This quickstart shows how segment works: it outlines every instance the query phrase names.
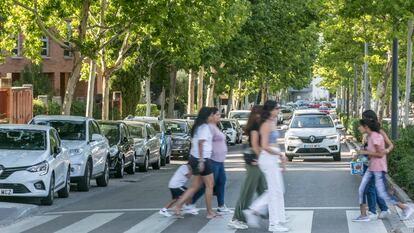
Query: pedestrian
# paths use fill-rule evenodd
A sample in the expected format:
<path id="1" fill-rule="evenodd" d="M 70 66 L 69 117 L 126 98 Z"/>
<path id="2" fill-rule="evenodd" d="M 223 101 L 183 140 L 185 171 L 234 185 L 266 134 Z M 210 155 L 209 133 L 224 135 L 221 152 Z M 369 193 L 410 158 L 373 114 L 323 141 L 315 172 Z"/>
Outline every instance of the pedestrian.
<path id="1" fill-rule="evenodd" d="M 367 222 L 371 220 L 367 215 L 366 208 L 366 194 L 368 185 L 372 178 L 374 179 L 377 195 L 381 198 L 395 206 L 397 206 L 403 210 L 401 220 L 406 220 L 413 214 L 414 210 L 409 206 L 400 202 L 386 190 L 385 179 L 385 175 L 387 172 L 387 163 L 384 138 L 380 133 L 380 128 L 378 123 L 372 119 L 362 119 L 360 122 L 359 130 L 361 134 L 367 134 L 367 139 L 368 145 L 366 150 L 359 150 L 358 154 L 368 155 L 370 161 L 369 162 L 368 168 L 363 177 L 359 189 L 359 202 L 361 215 L 354 219 L 355 222 Z"/>
<path id="2" fill-rule="evenodd" d="M 259 166 L 265 177 L 268 189 L 252 203 L 249 209 L 243 211 L 246 217 L 247 222 L 249 226 L 258 228 L 259 226 L 260 215 L 267 207 L 269 215 L 269 226 L 268 230 L 274 232 L 286 232 L 290 230 L 283 225 L 287 222 L 285 213 L 284 196 L 284 186 L 282 174 L 282 170 L 285 170 L 286 157 L 281 151 L 277 144 L 277 140 L 279 136 L 276 126 L 276 119 L 279 111 L 277 101 L 269 100 L 264 105 L 261 117 L 260 136 L 261 152 L 258 161 Z M 282 168 L 278 165 L 281 164 Z"/>
<path id="3" fill-rule="evenodd" d="M 191 134 L 192 138 L 192 144 L 189 161 L 193 173 L 193 177 L 191 186 L 180 198 L 177 203 L 175 213 L 176 217 L 182 218 L 181 211 L 182 205 L 198 191 L 203 183 L 205 186 L 205 199 L 207 211 L 207 218 L 211 219 L 219 215 L 212 210 L 212 199 L 214 184 L 214 180 L 211 162 L 210 158 L 212 154 L 212 143 L 213 137 L 208 124 L 214 122 L 214 108 L 206 107 L 201 108 L 193 126 Z"/>
<path id="4" fill-rule="evenodd" d="M 247 229 L 248 225 L 246 224 L 246 220 L 243 213 L 243 210 L 247 209 L 251 203 L 254 194 L 257 193 L 258 196 L 262 195 L 267 188 L 265 178 L 263 174 L 259 168 L 257 163 L 260 152 L 260 141 L 259 136 L 260 122 L 260 118 L 263 106 L 255 105 L 252 109 L 246 126 L 246 130 L 248 137 L 249 147 L 244 151 L 244 155 L 246 171 L 246 176 L 243 184 L 241 187 L 240 194 L 237 203 L 236 203 L 234 215 L 228 226 L 235 229 Z"/>
<path id="5" fill-rule="evenodd" d="M 169 182 L 168 187 L 170 190 L 172 198 L 171 201 L 166 204 L 159 212 L 162 215 L 167 217 L 171 217 L 171 215 L 168 211 L 168 209 L 172 207 L 178 200 L 183 193 L 187 190 L 186 184 L 189 179 L 190 179 L 192 175 L 192 171 L 190 165 L 188 164 L 184 164 L 179 167 L 176 171 L 172 177 Z"/>
<path id="6" fill-rule="evenodd" d="M 213 107 L 212 109 L 213 113 L 213 118 L 212 122 L 208 124 L 213 137 L 212 143 L 213 145 L 212 150 L 212 154 L 210 159 L 214 178 L 214 192 L 217 197 L 218 206 L 216 211 L 219 213 L 232 213 L 231 209 L 228 209 L 224 202 L 226 179 L 226 175 L 224 166 L 224 162 L 226 158 L 228 150 L 226 140 L 226 135 L 219 129 L 217 125 L 220 121 L 221 115 L 217 108 Z M 195 194 L 192 199 L 192 205 L 189 205 L 184 208 L 185 211 L 188 211 L 193 213 L 197 211 L 195 205 L 197 201 L 205 192 L 205 188 L 203 185 Z"/>
<path id="7" fill-rule="evenodd" d="M 372 178 L 367 187 L 367 197 L 368 211 L 369 209 L 368 215 L 372 220 L 378 218 L 383 219 L 388 215 L 389 211 L 385 201 L 377 195 L 374 178 Z M 370 119 L 374 121 L 379 125 L 380 129 L 379 133 L 383 136 L 386 148 L 385 151 L 387 155 L 393 150 L 394 146 L 392 142 L 384 131 L 381 127 L 376 114 L 373 110 L 367 110 L 362 113 L 362 119 Z M 364 138 L 364 149 L 366 150 L 368 145 L 367 140 L 367 136 L 365 133 Z M 364 173 L 368 168 L 368 164 L 364 164 Z M 379 216 L 377 213 L 377 204 L 380 210 Z"/>

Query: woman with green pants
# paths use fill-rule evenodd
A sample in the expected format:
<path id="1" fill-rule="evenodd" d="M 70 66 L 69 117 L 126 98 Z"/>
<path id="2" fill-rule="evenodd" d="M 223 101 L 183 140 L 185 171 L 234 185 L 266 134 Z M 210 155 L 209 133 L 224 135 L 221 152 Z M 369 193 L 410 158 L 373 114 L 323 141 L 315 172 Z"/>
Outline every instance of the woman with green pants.
<path id="1" fill-rule="evenodd" d="M 246 128 L 249 138 L 250 153 L 245 151 L 244 156 L 246 163 L 246 177 L 242 186 L 241 189 L 240 195 L 235 208 L 235 212 L 233 218 L 229 223 L 228 226 L 235 229 L 247 229 L 248 225 L 246 224 L 246 220 L 244 216 L 243 211 L 249 207 L 252 201 L 253 196 L 255 192 L 260 196 L 266 189 L 266 182 L 265 178 L 262 173 L 257 164 L 258 155 L 260 154 L 260 140 L 259 136 L 260 122 L 260 117 L 262 110 L 263 106 L 253 106 Z"/>

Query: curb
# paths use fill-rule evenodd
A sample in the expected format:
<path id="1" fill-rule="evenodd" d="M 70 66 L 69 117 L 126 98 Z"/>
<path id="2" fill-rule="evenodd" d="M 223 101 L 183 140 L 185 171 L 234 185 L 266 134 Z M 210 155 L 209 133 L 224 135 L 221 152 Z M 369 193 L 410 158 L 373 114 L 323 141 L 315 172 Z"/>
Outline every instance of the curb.
<path id="1" fill-rule="evenodd" d="M 40 208 L 36 205 L 26 204 L 13 203 L 3 202 L 1 203 L 0 204 L 0 227 L 7 225 L 9 225 L 22 219 L 23 218 L 30 216 L 38 212 Z"/>

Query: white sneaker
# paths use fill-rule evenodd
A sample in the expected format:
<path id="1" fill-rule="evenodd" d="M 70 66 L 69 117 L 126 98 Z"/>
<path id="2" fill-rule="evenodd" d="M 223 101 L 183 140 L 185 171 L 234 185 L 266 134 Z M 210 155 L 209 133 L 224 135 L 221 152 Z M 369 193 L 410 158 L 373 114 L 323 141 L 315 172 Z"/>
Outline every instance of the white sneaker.
<path id="1" fill-rule="evenodd" d="M 248 209 L 244 210 L 243 209 L 243 213 L 247 221 L 248 226 L 252 227 L 253 228 L 260 228 L 260 217 L 255 214 L 252 210 Z"/>
<path id="2" fill-rule="evenodd" d="M 370 211 L 368 211 L 368 217 L 372 220 L 377 220 L 378 219 L 378 215 L 377 214 Z"/>
<path id="3" fill-rule="evenodd" d="M 217 207 L 217 212 L 220 213 L 227 214 L 231 214 L 235 212 L 233 211 L 226 207 L 228 206 L 224 205 L 221 207 Z"/>
<path id="4" fill-rule="evenodd" d="M 165 209 L 161 209 L 159 212 L 159 214 L 160 214 L 166 217 L 171 217 L 172 215 L 168 212 L 169 211 Z"/>
<path id="5" fill-rule="evenodd" d="M 269 231 L 274 232 L 288 232 L 290 229 L 279 224 L 275 224 L 277 225 L 270 225 L 268 229 Z"/>
<path id="6" fill-rule="evenodd" d="M 372 220 L 367 216 L 363 216 L 361 215 L 356 218 L 351 221 L 355 222 L 368 222 Z"/>
<path id="7" fill-rule="evenodd" d="M 187 204 L 183 205 L 183 213 L 187 214 L 198 215 L 199 213 L 199 209 L 197 209 L 195 205 L 189 204 L 191 205 L 185 205 Z"/>
<path id="8" fill-rule="evenodd" d="M 381 212 L 378 217 L 379 219 L 383 219 L 387 218 L 390 213 L 388 209 L 387 211 L 381 211 Z"/>
<path id="9" fill-rule="evenodd" d="M 403 212 L 401 220 L 408 220 L 414 212 L 414 209 L 412 207 L 408 206 L 404 209 L 403 208 Z"/>
<path id="10" fill-rule="evenodd" d="M 229 227 L 235 229 L 239 229 L 243 230 L 248 229 L 248 225 L 246 223 L 236 220 L 231 220 L 228 224 Z"/>

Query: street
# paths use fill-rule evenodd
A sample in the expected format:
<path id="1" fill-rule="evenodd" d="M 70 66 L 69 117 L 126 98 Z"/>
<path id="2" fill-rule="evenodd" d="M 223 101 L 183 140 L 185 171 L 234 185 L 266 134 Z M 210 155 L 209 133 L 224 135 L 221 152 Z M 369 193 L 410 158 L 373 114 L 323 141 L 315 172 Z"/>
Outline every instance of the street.
<path id="1" fill-rule="evenodd" d="M 267 232 L 267 221 L 263 220 L 261 229 L 235 230 L 228 228 L 227 224 L 233 215 L 225 215 L 209 221 L 205 217 L 205 210 L 201 209 L 199 216 L 185 215 L 184 219 L 167 218 L 158 214 L 158 210 L 169 200 L 170 194 L 167 188 L 168 180 L 179 164 L 185 161 L 172 161 L 171 165 L 164 167 L 159 171 L 151 170 L 147 173 L 138 173 L 134 175 L 130 175 L 123 179 L 111 179 L 110 183 L 108 188 L 99 188 L 94 183 L 90 192 L 72 192 L 71 199 L 57 199 L 55 205 L 47 207 L 40 206 L 41 213 L 36 216 L 28 218 L 0 230 L 3 233 L 9 233 L 28 232 L 32 233 L 65 232 L 94 232 L 98 233 L 135 232 L 155 233 L 159 232 L 170 233 L 201 232 L 205 233 L 210 232 Z M 359 214 L 358 207 L 357 191 L 360 178 L 349 174 L 350 153 L 346 145 L 342 145 L 342 162 L 333 162 L 331 158 L 325 158 L 301 160 L 297 159 L 289 163 L 285 178 L 286 193 L 285 197 L 286 205 L 290 219 L 288 225 L 293 233 L 357 233 L 361 232 L 384 233 L 389 232 L 387 224 L 380 220 L 367 223 L 354 223 L 350 220 Z M 228 207 L 234 208 L 244 176 L 244 163 L 241 152 L 242 145 L 229 147 L 229 154 L 226 161 L 227 180 L 226 195 L 226 203 Z M 204 208 L 203 200 L 199 200 L 197 207 Z M 283 138 L 278 141 L 283 149 Z M 215 196 L 212 202 L 216 205 Z"/>

